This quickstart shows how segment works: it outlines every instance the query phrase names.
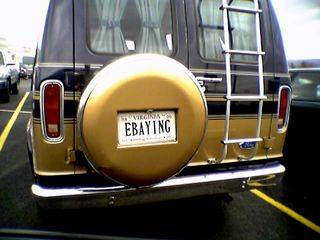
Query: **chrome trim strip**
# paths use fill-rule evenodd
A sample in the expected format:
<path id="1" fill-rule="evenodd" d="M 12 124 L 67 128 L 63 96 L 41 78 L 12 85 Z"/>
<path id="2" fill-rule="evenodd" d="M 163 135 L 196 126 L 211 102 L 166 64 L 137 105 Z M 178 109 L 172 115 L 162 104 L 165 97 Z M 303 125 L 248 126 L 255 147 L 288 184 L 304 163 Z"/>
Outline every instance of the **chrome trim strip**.
<path id="1" fill-rule="evenodd" d="M 208 101 L 226 101 L 227 98 L 226 94 L 219 94 L 209 93 L 205 93 L 206 99 Z M 262 96 L 258 95 L 247 95 L 248 102 L 249 101 L 254 101 L 257 97 L 259 101 L 261 98 L 265 101 L 275 101 L 273 100 L 274 96 L 271 94 L 266 94 Z M 242 99 L 243 101 L 242 96 L 244 95 L 238 95 L 238 98 L 237 95 L 234 95 L 230 98 L 234 100 L 238 99 Z M 252 98 L 253 99 L 248 99 L 248 98 Z"/>
<path id="2" fill-rule="evenodd" d="M 48 67 L 67 68 L 73 68 L 73 63 L 40 63 L 35 66 L 36 68 L 39 67 Z M 190 68 L 190 71 L 194 73 L 198 73 L 219 74 L 225 74 L 225 70 L 221 70 L 215 69 L 214 70 L 206 69 Z M 282 73 L 264 72 L 263 76 L 266 77 L 280 77 L 287 78 L 291 76 L 287 73 Z M 231 71 L 231 75 L 238 75 L 253 76 L 257 76 L 259 75 L 255 72 L 243 71 Z M 89 64 L 91 69 L 101 69 L 104 65 L 102 64 Z M 75 67 L 76 68 L 84 69 L 87 64 L 81 63 L 77 63 L 76 62 Z M 295 69 L 290 69 L 290 71 L 295 71 Z M 304 70 L 306 69 L 302 69 L 300 70 Z M 317 70 L 319 69 L 315 69 L 313 70 Z"/>
<path id="3" fill-rule="evenodd" d="M 123 186 L 109 187 L 59 188 L 49 188 L 43 187 L 37 184 L 33 184 L 31 188 L 32 192 L 37 198 L 39 204 L 44 207 L 49 208 L 70 208 L 93 207 L 121 206 L 160 201 L 170 200 L 221 193 L 233 192 L 237 191 L 246 190 L 266 185 L 267 186 L 274 185 L 280 182 L 285 170 L 285 169 L 280 163 L 272 166 L 266 166 L 255 169 L 238 170 L 191 176 L 171 178 L 165 181 L 152 187 L 140 188 L 127 188 Z"/>
<path id="4" fill-rule="evenodd" d="M 81 92 L 79 91 L 74 92 L 72 91 L 64 91 L 64 96 L 67 97 L 72 97 L 76 96 L 74 97 L 79 97 L 81 96 Z M 33 94 L 33 96 L 40 96 L 40 91 L 34 91 Z"/>
<path id="5" fill-rule="evenodd" d="M 43 81 L 40 86 L 40 114 L 41 126 L 42 134 L 45 140 L 50 143 L 61 143 L 64 139 L 64 111 L 64 87 L 62 83 L 58 80 L 53 79 L 49 79 L 44 81 Z M 52 138 L 48 136 L 47 131 L 45 125 L 45 119 L 44 98 L 44 93 L 45 87 L 50 84 L 54 84 L 59 85 L 61 94 L 60 95 L 60 136 L 56 138 Z"/>
<path id="6" fill-rule="evenodd" d="M 257 114 L 251 114 L 247 115 L 231 115 L 230 118 L 232 120 L 245 120 L 250 119 L 257 120 Z M 225 116 L 223 115 L 208 115 L 208 120 L 225 120 Z M 269 114 L 267 113 L 262 115 L 262 119 L 271 119 L 273 114 Z M 277 117 L 272 117 L 275 118 Z"/>
<path id="7" fill-rule="evenodd" d="M 216 70 L 204 69 L 190 68 L 190 72 L 191 71 L 196 74 L 205 74 L 203 73 L 212 74 L 218 74 L 222 75 L 226 74 L 225 70 L 220 70 L 214 69 Z M 265 77 L 275 77 L 284 78 L 288 78 L 291 76 L 287 73 L 278 73 L 268 72 L 264 72 L 263 75 Z M 260 76 L 256 73 L 258 72 L 239 71 L 231 71 L 231 75 L 235 75 L 252 76 Z"/>
<path id="8" fill-rule="evenodd" d="M 49 67 L 56 68 L 73 68 L 73 67 L 77 68 L 84 69 L 86 65 L 90 65 L 90 68 L 95 69 L 99 69 L 103 67 L 103 64 L 93 64 L 77 63 L 74 65 L 73 63 L 69 63 L 53 62 L 44 62 L 39 64 L 38 64 L 34 67 L 38 68 L 40 67 L 45 68 Z"/>

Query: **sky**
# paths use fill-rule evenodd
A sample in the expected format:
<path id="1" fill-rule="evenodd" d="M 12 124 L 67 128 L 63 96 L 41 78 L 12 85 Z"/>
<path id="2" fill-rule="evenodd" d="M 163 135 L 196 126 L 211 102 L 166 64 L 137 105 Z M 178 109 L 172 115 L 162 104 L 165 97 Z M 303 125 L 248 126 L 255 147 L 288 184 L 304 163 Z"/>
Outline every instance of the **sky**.
<path id="1" fill-rule="evenodd" d="M 48 4 L 48 0 L 0 0 L 0 7 L 1 11 L 0 18 L 0 35 L 4 36 L 10 44 L 15 45 L 28 47 L 35 48 L 40 32 L 41 27 L 44 21 L 46 10 Z"/>
<path id="2" fill-rule="evenodd" d="M 286 53 L 288 59 L 320 59 L 320 0 L 271 0 L 276 11 L 281 30 Z"/>
<path id="3" fill-rule="evenodd" d="M 282 33 L 283 41 L 285 46 L 287 59 L 297 59 L 320 58 L 320 0 L 271 0 L 275 8 Z M 35 48 L 38 39 L 41 27 L 44 21 L 48 0 L 0 0 L 0 7 L 1 11 L 0 18 L 0 36 L 4 35 L 11 44 Z"/>

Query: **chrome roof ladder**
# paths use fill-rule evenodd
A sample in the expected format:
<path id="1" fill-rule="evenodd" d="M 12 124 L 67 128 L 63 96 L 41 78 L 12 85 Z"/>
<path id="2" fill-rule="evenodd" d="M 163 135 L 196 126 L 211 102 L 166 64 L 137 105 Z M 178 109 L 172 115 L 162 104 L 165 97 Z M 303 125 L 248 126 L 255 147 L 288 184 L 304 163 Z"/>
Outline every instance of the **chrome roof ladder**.
<path id="1" fill-rule="evenodd" d="M 258 0 L 253 0 L 254 8 L 247 8 L 232 6 L 230 4 L 231 0 L 222 0 L 222 5 L 220 8 L 223 12 L 224 36 L 224 44 L 220 38 L 225 56 L 226 80 L 227 91 L 226 98 L 226 112 L 224 132 L 224 139 L 221 141 L 224 145 L 221 158 L 216 160 L 217 164 L 222 161 L 227 157 L 229 143 L 230 144 L 254 143 L 255 145 L 250 156 L 238 156 L 238 159 L 243 160 L 248 160 L 254 157 L 256 154 L 258 146 L 258 142 L 262 142 L 264 140 L 260 137 L 260 133 L 262 117 L 263 100 L 267 99 L 264 93 L 263 66 L 262 56 L 266 53 L 262 51 L 260 23 L 260 14 L 262 11 L 259 7 Z M 259 93 L 256 95 L 232 95 L 231 68 L 231 56 L 232 54 L 257 56 L 258 66 L 258 89 Z M 232 101 L 258 101 L 259 103 L 257 117 L 257 121 L 255 137 L 250 138 L 232 139 L 229 138 L 230 124 L 230 110 Z M 230 11 L 248 14 L 255 14 L 256 36 L 256 46 L 257 50 L 255 51 L 240 50 L 230 49 L 229 19 L 228 15 Z"/>

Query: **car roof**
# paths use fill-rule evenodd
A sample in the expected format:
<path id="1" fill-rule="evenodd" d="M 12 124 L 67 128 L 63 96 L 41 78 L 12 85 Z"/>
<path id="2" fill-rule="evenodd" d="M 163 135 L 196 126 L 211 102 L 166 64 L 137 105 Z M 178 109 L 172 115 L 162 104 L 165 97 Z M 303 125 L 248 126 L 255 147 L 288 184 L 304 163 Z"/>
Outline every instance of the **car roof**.
<path id="1" fill-rule="evenodd" d="M 301 60 L 288 60 L 289 71 L 310 71 L 319 71 L 320 69 L 320 59 L 303 59 Z"/>

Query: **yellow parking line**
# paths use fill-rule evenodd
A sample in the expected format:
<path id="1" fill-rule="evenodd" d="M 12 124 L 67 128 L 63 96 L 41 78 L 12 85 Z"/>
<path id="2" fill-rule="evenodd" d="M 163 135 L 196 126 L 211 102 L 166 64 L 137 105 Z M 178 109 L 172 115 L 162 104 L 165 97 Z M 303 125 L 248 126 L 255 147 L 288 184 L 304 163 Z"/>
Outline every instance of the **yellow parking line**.
<path id="1" fill-rule="evenodd" d="M 287 207 L 279 202 L 273 199 L 267 195 L 256 189 L 252 189 L 251 192 L 264 200 L 278 209 L 291 217 L 296 220 L 303 224 L 309 228 L 320 234 L 320 226 L 319 226 L 302 216 L 291 209 Z"/>
<path id="2" fill-rule="evenodd" d="M 19 113 L 21 110 L 29 94 L 29 92 L 26 92 L 24 96 L 20 102 L 14 113 L 10 119 L 2 133 L 1 132 L 0 139 L 0 152 L 1 152 L 7 138 L 13 125 L 17 118 Z"/>

